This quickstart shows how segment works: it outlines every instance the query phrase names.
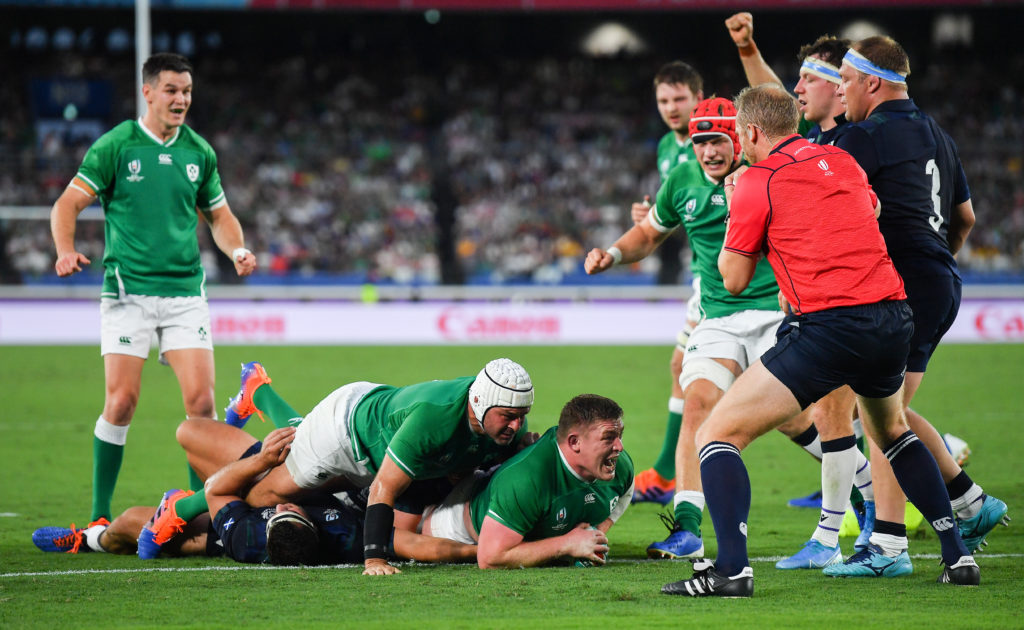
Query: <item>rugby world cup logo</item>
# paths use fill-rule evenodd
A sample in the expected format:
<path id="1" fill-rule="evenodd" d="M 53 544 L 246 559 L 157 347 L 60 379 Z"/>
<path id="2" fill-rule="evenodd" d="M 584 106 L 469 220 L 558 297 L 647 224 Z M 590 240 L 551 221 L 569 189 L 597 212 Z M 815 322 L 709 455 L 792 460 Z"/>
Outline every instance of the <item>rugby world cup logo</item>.
<path id="1" fill-rule="evenodd" d="M 194 182 L 198 180 L 199 174 L 199 165 L 192 163 L 186 165 L 186 173 L 188 177 L 189 181 Z"/>
<path id="2" fill-rule="evenodd" d="M 145 177 L 138 174 L 141 170 L 141 161 L 137 159 L 129 161 L 128 168 L 130 175 L 125 178 L 131 182 L 137 182 L 142 180 Z"/>
<path id="3" fill-rule="evenodd" d="M 819 168 L 823 171 L 826 176 L 832 176 L 833 172 L 831 171 L 829 166 L 825 159 L 820 159 L 817 164 Z"/>

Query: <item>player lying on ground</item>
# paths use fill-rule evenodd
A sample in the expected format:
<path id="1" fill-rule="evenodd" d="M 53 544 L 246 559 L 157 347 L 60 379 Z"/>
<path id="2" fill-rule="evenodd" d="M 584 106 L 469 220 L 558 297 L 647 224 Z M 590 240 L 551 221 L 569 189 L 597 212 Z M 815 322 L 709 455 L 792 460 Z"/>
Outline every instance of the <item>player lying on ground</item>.
<path id="1" fill-rule="evenodd" d="M 481 475 L 463 482 L 441 504 L 425 508 L 421 531 L 431 536 L 410 539 L 402 528 L 394 531 L 394 551 L 399 556 L 431 561 L 472 559 L 472 546 L 478 539 L 485 554 L 481 567 L 533 566 L 568 558 L 601 564 L 608 549 L 606 532 L 627 507 L 632 494 L 632 461 L 621 451 L 622 409 L 608 398 L 582 394 L 564 407 L 557 429 L 553 428 L 535 445 L 508 462 L 517 466 L 509 472 L 498 471 L 489 485 Z M 269 454 L 260 463 L 238 460 L 209 478 L 206 495 L 217 531 L 225 538 L 225 549 L 233 548 L 228 538 L 239 535 L 241 519 L 253 520 L 258 531 L 273 515 L 275 508 L 254 508 L 240 501 L 248 483 L 267 470 Z M 189 420 L 179 428 L 178 435 L 195 470 L 204 476 L 219 466 L 214 444 L 234 443 L 228 452 L 251 454 L 258 444 L 251 436 L 229 425 L 209 421 Z M 162 545 L 171 553 L 206 553 L 209 531 L 209 513 L 187 521 L 176 514 L 176 508 L 191 498 L 181 491 L 170 491 L 163 502 L 161 519 L 171 523 L 178 533 Z M 39 547 L 54 551 L 78 551 L 82 543 L 95 550 L 101 543 L 113 552 L 110 532 L 45 527 L 35 535 Z M 115 532 L 128 532 L 120 541 L 126 549 L 134 549 L 134 540 L 147 520 L 153 518 L 154 508 L 133 508 L 123 515 L 123 523 L 115 522 Z M 338 546 L 347 552 L 333 562 L 354 562 L 361 550 L 357 534 L 347 534 Z M 333 507 L 349 531 L 361 515 L 352 516 L 351 506 Z M 404 495 L 399 504 L 410 511 L 402 521 L 416 525 L 415 508 L 406 508 L 412 501 Z M 529 483 L 522 483 L 521 471 L 529 470 Z M 288 455 L 280 450 L 275 461 L 283 461 Z M 243 546 L 239 553 L 260 554 Z M 264 449 L 272 453 L 281 441 Z"/>
<path id="2" fill-rule="evenodd" d="M 225 555 L 239 562 L 251 563 L 266 562 L 281 565 L 306 565 L 363 563 L 362 525 L 365 511 L 356 498 L 343 502 L 329 494 L 312 497 L 301 505 L 290 503 L 260 508 L 249 506 L 241 497 L 261 475 L 283 462 L 289 452 L 295 429 L 290 427 L 273 430 L 262 444 L 245 432 L 230 426 L 210 421 L 191 421 L 196 444 L 207 444 L 200 451 L 190 453 L 190 459 L 200 476 L 224 463 L 206 482 L 206 500 L 211 509 L 181 525 L 181 532 L 161 547 L 161 553 L 168 556 Z M 102 551 L 119 554 L 135 554 L 140 533 L 157 516 L 157 507 L 138 506 L 127 509 L 108 526 L 86 530 L 73 528 L 42 528 L 33 535 L 34 542 L 45 551 Z M 475 546 L 396 529 L 388 552 L 390 557 L 428 562 L 457 562 L 475 560 Z M 171 490 L 168 495 L 186 496 L 181 490 Z M 240 450 L 243 458 L 234 460 Z"/>

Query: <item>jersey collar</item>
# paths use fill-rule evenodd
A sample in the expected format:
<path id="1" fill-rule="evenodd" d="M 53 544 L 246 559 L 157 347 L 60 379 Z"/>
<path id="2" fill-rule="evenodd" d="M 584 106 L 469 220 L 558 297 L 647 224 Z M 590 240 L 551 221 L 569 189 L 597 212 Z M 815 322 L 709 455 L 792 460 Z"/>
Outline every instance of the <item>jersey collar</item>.
<path id="1" fill-rule="evenodd" d="M 793 134 L 787 138 L 777 144 L 770 152 L 770 155 L 780 151 L 781 149 L 794 141 L 804 139 L 803 137 L 798 134 Z"/>
<path id="2" fill-rule="evenodd" d="M 589 483 L 580 476 L 573 468 L 569 463 L 565 457 L 560 446 L 556 440 L 556 449 L 565 468 L 570 474 L 581 482 L 585 484 Z"/>
<path id="3" fill-rule="evenodd" d="M 890 111 L 897 112 L 909 112 L 918 109 L 912 98 L 887 100 L 879 104 L 873 109 L 871 113 Z"/>
<path id="4" fill-rule="evenodd" d="M 176 128 L 173 136 L 166 141 L 161 140 L 158 136 L 145 126 L 143 122 L 143 118 L 140 116 L 136 121 L 138 125 L 146 135 L 150 137 L 156 143 L 167 147 L 171 146 L 178 138 L 181 131 L 181 127 Z"/>

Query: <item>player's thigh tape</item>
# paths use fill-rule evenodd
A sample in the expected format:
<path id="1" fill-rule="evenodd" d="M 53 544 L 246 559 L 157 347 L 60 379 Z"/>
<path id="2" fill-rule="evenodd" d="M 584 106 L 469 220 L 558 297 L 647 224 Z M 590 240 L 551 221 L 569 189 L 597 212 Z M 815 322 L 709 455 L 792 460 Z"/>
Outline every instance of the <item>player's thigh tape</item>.
<path id="1" fill-rule="evenodd" d="M 698 357 L 684 362 L 682 372 L 680 376 L 680 386 L 685 390 L 691 384 L 697 380 L 704 379 L 709 381 L 724 392 L 728 390 L 732 383 L 736 380 L 736 376 L 725 366 L 710 358 Z"/>

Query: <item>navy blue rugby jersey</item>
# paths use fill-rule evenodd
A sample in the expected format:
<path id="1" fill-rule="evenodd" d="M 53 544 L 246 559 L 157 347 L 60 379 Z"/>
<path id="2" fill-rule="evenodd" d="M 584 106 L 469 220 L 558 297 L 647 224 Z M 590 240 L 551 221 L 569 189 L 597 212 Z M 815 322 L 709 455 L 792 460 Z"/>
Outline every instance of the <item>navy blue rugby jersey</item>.
<path id="1" fill-rule="evenodd" d="M 955 274 L 956 264 L 948 247 L 947 234 L 953 207 L 970 199 L 970 193 L 955 143 L 932 119 L 921 111 L 911 99 L 882 102 L 865 121 L 845 124 L 835 144 L 853 155 L 866 174 L 881 203 L 879 226 L 885 240 L 889 254 L 899 269 L 901 260 L 909 258 L 928 258 L 944 262 Z"/>

